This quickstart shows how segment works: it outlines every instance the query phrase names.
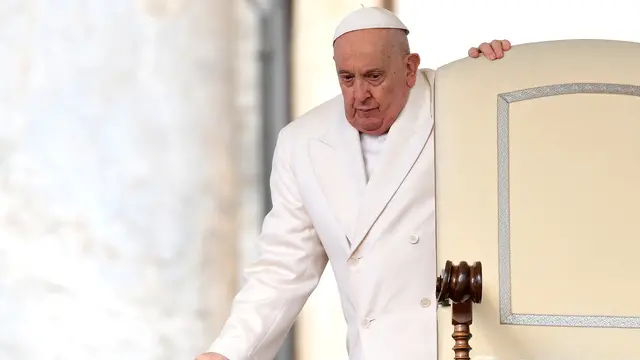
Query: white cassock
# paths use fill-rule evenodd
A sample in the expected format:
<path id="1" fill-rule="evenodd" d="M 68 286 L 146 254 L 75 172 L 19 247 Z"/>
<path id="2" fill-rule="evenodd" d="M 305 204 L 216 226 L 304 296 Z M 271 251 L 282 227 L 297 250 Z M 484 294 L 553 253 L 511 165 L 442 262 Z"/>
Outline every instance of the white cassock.
<path id="1" fill-rule="evenodd" d="M 221 353 L 232 360 L 272 360 L 311 292 L 315 289 L 328 261 L 332 263 L 347 324 L 347 347 L 351 360 L 437 360 L 435 279 L 437 275 L 435 249 L 434 150 L 431 86 L 434 74 L 432 70 L 422 70 L 405 107 L 385 138 L 371 139 L 361 136 L 345 119 L 342 96 L 337 96 L 292 122 L 281 131 L 276 145 L 271 181 L 273 208 L 265 219 L 259 242 L 259 260 L 246 271 L 247 282 L 235 299 L 231 316 L 209 351 Z M 366 168 L 372 172 L 368 181 Z M 364 162 L 363 147 L 368 156 Z"/>

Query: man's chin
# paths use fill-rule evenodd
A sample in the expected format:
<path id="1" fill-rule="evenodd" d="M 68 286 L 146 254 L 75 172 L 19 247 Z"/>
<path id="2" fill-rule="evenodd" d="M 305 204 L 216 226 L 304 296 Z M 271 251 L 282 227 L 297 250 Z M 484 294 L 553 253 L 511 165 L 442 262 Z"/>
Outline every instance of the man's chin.
<path id="1" fill-rule="evenodd" d="M 375 124 L 375 126 L 363 126 L 360 130 L 360 132 L 364 133 L 364 134 L 376 136 L 381 135 L 387 132 L 388 130 L 384 125 L 383 123 L 378 123 L 380 124 Z"/>
<path id="2" fill-rule="evenodd" d="M 377 135 L 384 134 L 387 130 L 384 123 L 385 122 L 378 118 L 369 117 L 371 118 L 361 117 L 358 116 L 353 119 L 349 119 L 349 123 L 360 132 L 365 134 L 372 135 Z"/>
<path id="3" fill-rule="evenodd" d="M 374 130 L 380 128 L 383 124 L 383 120 L 377 117 L 369 117 L 359 116 L 356 118 L 356 122 L 361 125 L 362 128 L 368 130 Z"/>
<path id="4" fill-rule="evenodd" d="M 385 129 L 380 128 L 374 131 L 361 131 L 361 133 L 372 136 L 379 136 L 384 134 L 388 131 Z"/>

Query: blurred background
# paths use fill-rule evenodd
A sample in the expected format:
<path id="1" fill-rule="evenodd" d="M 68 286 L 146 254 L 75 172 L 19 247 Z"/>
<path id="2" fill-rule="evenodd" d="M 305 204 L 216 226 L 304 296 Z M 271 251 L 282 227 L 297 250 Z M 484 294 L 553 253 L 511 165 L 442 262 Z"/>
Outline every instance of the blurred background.
<path id="1" fill-rule="evenodd" d="M 265 212 L 270 208 L 267 182 L 275 136 L 287 122 L 340 92 L 333 69 L 331 40 L 335 26 L 344 15 L 361 6 L 384 6 L 396 12 L 411 30 L 411 49 L 421 54 L 423 67 L 435 68 L 466 56 L 468 48 L 493 39 L 509 39 L 514 44 L 557 39 L 590 38 L 640 41 L 637 3 L 633 0 L 455 0 L 56 0 L 3 0 L 0 5 L 0 360 L 190 360 L 212 343 L 228 313 L 232 298 L 242 284 L 240 270 L 255 258 L 254 245 Z M 345 327 L 330 267 L 279 354 L 278 360 L 346 360 Z"/>

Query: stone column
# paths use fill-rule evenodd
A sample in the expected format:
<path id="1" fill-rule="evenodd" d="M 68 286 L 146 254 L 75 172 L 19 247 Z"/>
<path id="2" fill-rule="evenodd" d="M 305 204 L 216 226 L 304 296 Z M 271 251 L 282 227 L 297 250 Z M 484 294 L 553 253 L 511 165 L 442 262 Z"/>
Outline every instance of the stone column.
<path id="1" fill-rule="evenodd" d="M 225 317 L 238 282 L 236 276 L 240 192 L 244 178 L 239 177 L 241 120 L 236 105 L 235 2 L 204 0 L 74 0 L 62 2 L 5 1 L 0 28 L 0 255 L 0 358 L 15 360 L 50 359 L 79 360 L 162 360 L 189 359 L 209 345 Z"/>

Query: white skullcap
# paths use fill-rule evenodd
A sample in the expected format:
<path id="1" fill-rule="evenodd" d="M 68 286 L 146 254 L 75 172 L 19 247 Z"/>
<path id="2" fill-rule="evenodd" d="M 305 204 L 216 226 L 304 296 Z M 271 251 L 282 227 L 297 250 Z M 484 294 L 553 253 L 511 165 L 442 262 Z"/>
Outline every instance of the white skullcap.
<path id="1" fill-rule="evenodd" d="M 382 28 L 403 30 L 409 35 L 409 31 L 407 28 L 400 20 L 397 16 L 390 11 L 383 8 L 375 7 L 363 7 L 348 14 L 338 25 L 334 33 L 333 42 L 338 38 L 346 33 L 359 30 Z"/>

